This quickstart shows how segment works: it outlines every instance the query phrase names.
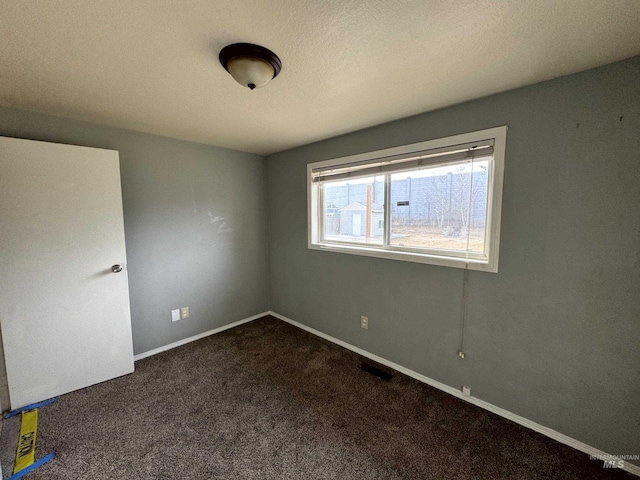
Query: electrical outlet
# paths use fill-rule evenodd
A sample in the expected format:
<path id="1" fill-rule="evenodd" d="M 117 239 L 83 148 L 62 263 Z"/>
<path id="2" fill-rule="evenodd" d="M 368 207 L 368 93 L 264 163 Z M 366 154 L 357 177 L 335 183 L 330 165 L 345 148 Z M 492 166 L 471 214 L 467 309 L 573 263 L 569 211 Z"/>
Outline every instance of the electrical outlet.
<path id="1" fill-rule="evenodd" d="M 368 317 L 364 316 L 361 316 L 361 328 L 364 329 L 368 329 L 369 324 L 369 320 Z"/>
<path id="2" fill-rule="evenodd" d="M 462 391 L 463 395 L 470 397 L 471 395 L 471 388 L 467 386 L 462 386 Z"/>
<path id="3" fill-rule="evenodd" d="M 464 351 L 460 350 L 458 352 L 458 356 L 462 359 L 466 358 L 465 357 L 465 355 Z"/>
<path id="4" fill-rule="evenodd" d="M 181 319 L 184 319 L 189 318 L 189 307 L 183 307 L 180 309 L 180 313 Z"/>
<path id="5" fill-rule="evenodd" d="M 180 320 L 180 309 L 174 309 L 176 310 L 171 310 L 171 316 L 172 322 L 174 322 Z"/>

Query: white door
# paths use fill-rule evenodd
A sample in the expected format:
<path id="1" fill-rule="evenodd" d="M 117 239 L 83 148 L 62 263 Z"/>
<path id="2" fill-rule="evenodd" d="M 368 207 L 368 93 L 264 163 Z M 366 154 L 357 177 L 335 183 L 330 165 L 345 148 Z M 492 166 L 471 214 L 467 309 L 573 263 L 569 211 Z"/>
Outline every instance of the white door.
<path id="1" fill-rule="evenodd" d="M 360 236 L 361 234 L 362 220 L 362 216 L 359 214 L 353 214 L 352 219 L 352 231 L 354 236 Z"/>
<path id="2" fill-rule="evenodd" d="M 11 408 L 14 409 L 132 372 L 134 368 L 118 152 L 92 148 L 0 137 L 0 318 Z M 122 265 L 119 274 L 112 271 L 112 265 Z"/>

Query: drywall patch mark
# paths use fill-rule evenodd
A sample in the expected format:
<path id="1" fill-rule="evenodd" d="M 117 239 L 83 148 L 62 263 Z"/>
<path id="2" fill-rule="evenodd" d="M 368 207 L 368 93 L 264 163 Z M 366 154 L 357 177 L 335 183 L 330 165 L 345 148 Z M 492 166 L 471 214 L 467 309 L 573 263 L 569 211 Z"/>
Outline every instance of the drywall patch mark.
<path id="1" fill-rule="evenodd" d="M 208 214 L 211 224 L 215 224 L 217 222 L 224 221 L 224 217 L 218 216 L 213 216 L 212 212 L 209 211 Z"/>
<path id="2" fill-rule="evenodd" d="M 232 232 L 232 230 L 225 221 L 224 217 L 220 216 L 214 216 L 212 212 L 209 210 L 208 215 L 211 224 L 215 226 L 216 230 L 216 233 L 227 233 Z"/>

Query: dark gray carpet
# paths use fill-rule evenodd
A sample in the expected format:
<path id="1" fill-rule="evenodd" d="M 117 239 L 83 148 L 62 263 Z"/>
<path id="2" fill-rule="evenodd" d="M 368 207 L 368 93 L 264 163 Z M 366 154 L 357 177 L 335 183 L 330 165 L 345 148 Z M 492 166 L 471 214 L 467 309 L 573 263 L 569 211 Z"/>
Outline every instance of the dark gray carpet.
<path id="1" fill-rule="evenodd" d="M 56 403 L 40 410 L 37 450 L 38 458 L 55 449 L 58 457 L 26 478 L 30 479 L 464 479 L 635 479 L 623 471 L 602 469 L 602 462 L 588 460 L 588 456 L 398 373 L 389 383 L 359 369 L 359 356 L 269 316 L 236 328 L 137 362 L 134 374 L 62 396 Z"/>

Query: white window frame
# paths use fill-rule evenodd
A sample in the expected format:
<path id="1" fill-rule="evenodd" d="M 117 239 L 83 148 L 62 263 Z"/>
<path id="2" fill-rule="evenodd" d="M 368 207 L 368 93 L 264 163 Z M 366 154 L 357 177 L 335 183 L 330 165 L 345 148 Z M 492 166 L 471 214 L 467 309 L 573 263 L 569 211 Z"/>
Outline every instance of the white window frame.
<path id="1" fill-rule="evenodd" d="M 368 256 L 375 257 L 496 273 L 498 272 L 502 199 L 507 126 L 493 128 L 396 147 L 307 164 L 308 244 L 309 249 Z M 430 150 L 438 151 L 455 150 L 455 146 L 493 140 L 493 158 L 488 169 L 487 194 L 487 212 L 485 238 L 485 254 L 480 258 L 471 258 L 467 255 L 454 254 L 437 250 L 427 251 L 423 249 L 399 248 L 389 245 L 384 246 L 351 244 L 342 242 L 333 242 L 321 241 L 319 235 L 322 212 L 319 195 L 319 183 L 314 181 L 314 171 L 358 163 L 378 164 L 381 160 L 390 157 L 396 158 Z M 389 232 L 390 191 L 387 183 L 385 190 L 385 232 Z"/>

